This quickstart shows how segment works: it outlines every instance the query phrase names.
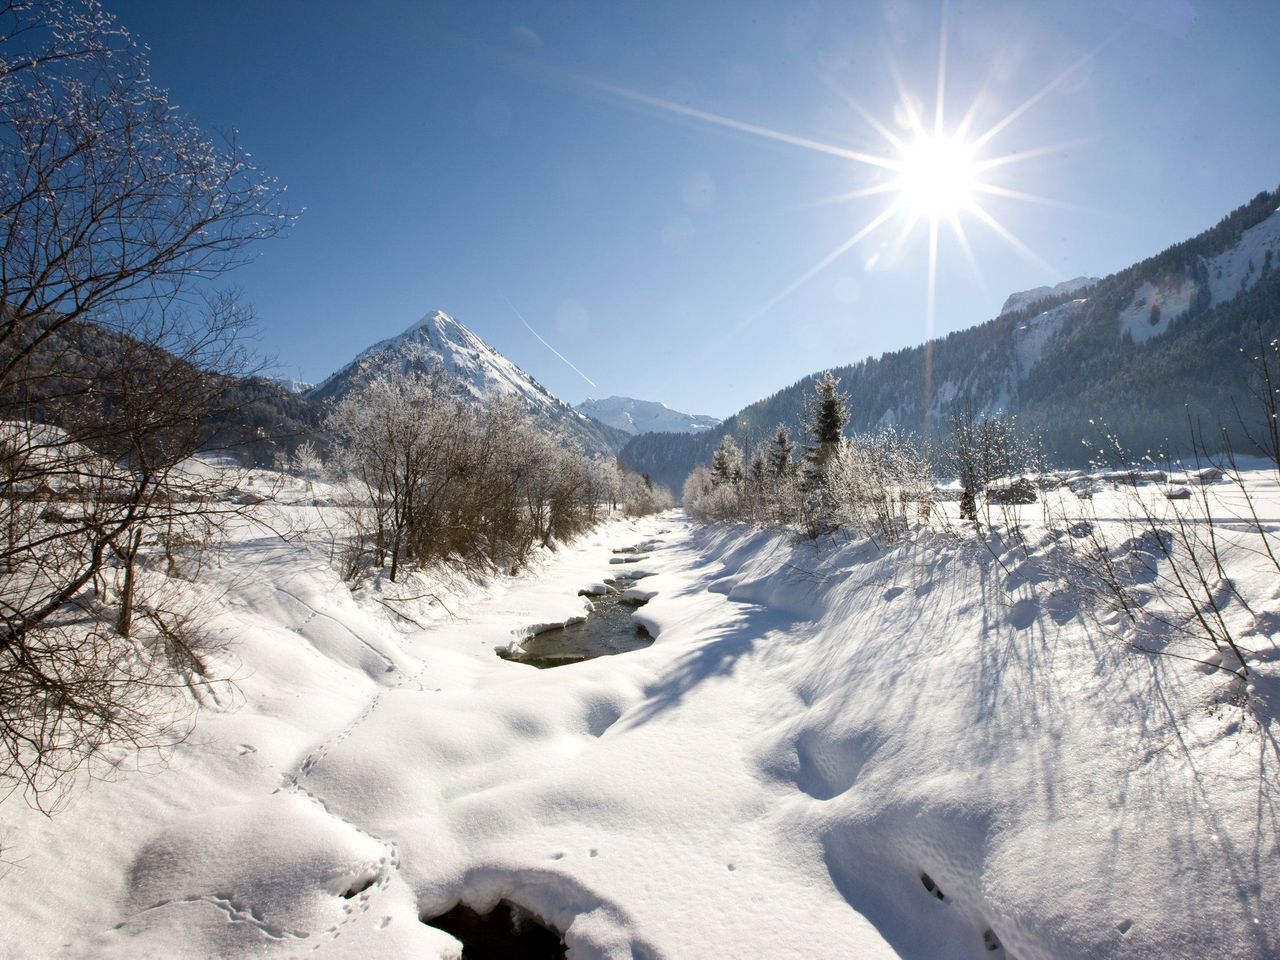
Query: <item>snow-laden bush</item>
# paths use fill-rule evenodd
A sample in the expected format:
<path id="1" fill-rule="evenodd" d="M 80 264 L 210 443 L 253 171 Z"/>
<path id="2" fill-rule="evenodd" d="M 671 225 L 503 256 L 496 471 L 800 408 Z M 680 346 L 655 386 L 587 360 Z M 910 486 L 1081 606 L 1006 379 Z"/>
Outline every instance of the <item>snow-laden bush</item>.
<path id="1" fill-rule="evenodd" d="M 343 399 L 334 409 L 327 424 L 339 446 L 337 468 L 345 478 L 348 550 L 341 564 L 348 578 L 385 566 L 394 582 L 403 564 L 421 567 L 439 563 L 482 571 L 520 567 L 532 549 L 568 539 L 600 520 L 619 499 L 640 513 L 663 508 L 660 492 L 633 492 L 645 483 L 563 447 L 537 427 L 515 400 L 500 398 L 480 407 L 460 400 L 439 375 L 417 375 L 392 379 L 378 377 Z"/>
<path id="2" fill-rule="evenodd" d="M 927 460 L 910 440 L 896 430 L 888 430 L 841 439 L 830 459 L 826 473 L 826 490 L 834 520 L 840 526 L 884 543 L 896 542 L 906 534 L 913 519 L 927 519 L 930 507 L 931 478 Z"/>
<path id="3" fill-rule="evenodd" d="M 663 486 L 654 484 L 650 478 L 627 474 L 623 482 L 622 509 L 625 515 L 631 517 L 641 517 L 668 510 L 674 506 L 674 497 L 670 490 Z"/>
<path id="4" fill-rule="evenodd" d="M 703 522 L 734 521 L 746 519 L 742 484 L 731 480 L 719 481 L 711 469 L 705 466 L 697 467 L 686 481 L 681 494 L 685 509 L 691 516 Z"/>

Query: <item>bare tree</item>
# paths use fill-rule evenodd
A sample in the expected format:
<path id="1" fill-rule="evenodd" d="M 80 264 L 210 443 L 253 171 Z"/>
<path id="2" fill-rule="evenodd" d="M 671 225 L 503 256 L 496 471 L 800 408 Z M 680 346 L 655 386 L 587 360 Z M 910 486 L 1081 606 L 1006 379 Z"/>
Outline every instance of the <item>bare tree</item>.
<path id="1" fill-rule="evenodd" d="M 396 582 L 405 566 L 419 568 L 440 564 L 481 573 L 518 570 L 534 547 L 550 548 L 597 522 L 611 499 L 623 498 L 628 512 L 645 509 L 628 491 L 637 480 L 619 474 L 614 466 L 602 470 L 579 451 L 565 448 L 543 432 L 517 398 L 498 398 L 481 405 L 464 401 L 441 371 L 393 379 L 375 378 L 337 403 L 327 424 L 340 446 L 340 466 L 352 482 L 347 510 L 351 537 L 344 572 L 349 578 L 386 567 L 389 579 Z M 665 500 L 647 489 L 644 503 L 657 510 Z"/>
<path id="2" fill-rule="evenodd" d="M 225 506 L 224 491 L 182 465 L 201 445 L 205 419 L 245 360 L 238 339 L 250 317 L 231 293 L 198 296 L 206 282 L 247 259 L 250 242 L 278 233 L 289 222 L 275 184 L 261 174 L 234 138 L 216 143 L 175 110 L 149 79 L 145 57 L 124 29 L 93 0 L 0 4 L 0 422 L 0 705 L 0 777 L 39 792 L 109 743 L 152 743 L 165 722 L 156 698 L 172 684 L 175 657 L 198 671 L 201 658 L 180 620 L 139 602 L 139 558 L 158 551 L 173 570 L 185 545 L 205 542 Z"/>

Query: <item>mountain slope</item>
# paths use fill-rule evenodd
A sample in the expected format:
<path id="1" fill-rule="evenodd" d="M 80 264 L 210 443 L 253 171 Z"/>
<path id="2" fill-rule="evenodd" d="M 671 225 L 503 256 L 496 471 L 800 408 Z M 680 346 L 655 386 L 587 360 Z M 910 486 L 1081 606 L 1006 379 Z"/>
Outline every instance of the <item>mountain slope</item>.
<path id="1" fill-rule="evenodd" d="M 1189 447 L 1188 410 L 1211 436 L 1221 424 L 1238 428 L 1237 409 L 1249 410 L 1252 361 L 1261 343 L 1280 337 L 1280 210 L 1279 191 L 1260 194 L 1205 232 L 1082 289 L 1073 280 L 1047 298 L 1028 300 L 1037 290 L 1010 299 L 1023 305 L 987 322 L 931 342 L 833 369 L 851 400 L 851 430 L 863 431 L 891 425 L 917 432 L 944 433 L 956 406 L 970 401 L 981 411 L 1003 410 L 1016 414 L 1023 428 L 1039 433 L 1051 458 L 1062 464 L 1082 464 L 1094 449 L 1080 441 L 1098 437 L 1100 423 L 1132 450 L 1181 453 Z M 626 464 L 678 489 L 694 466 L 708 459 L 721 434 L 730 433 L 749 446 L 762 441 L 779 421 L 799 430 L 806 397 L 812 393 L 817 372 L 731 416 L 722 428 L 693 438 L 666 434 L 640 436 L 629 442 L 622 455 Z"/>
<path id="2" fill-rule="evenodd" d="M 1024 310 L 1044 300 L 1058 298 L 1064 295 L 1075 294 L 1098 283 L 1100 278 L 1081 277 L 1064 281 L 1052 287 L 1043 286 L 1011 294 L 1004 303 L 999 315 L 1003 315 Z"/>
<path id="3" fill-rule="evenodd" d="M 588 399 L 574 408 L 595 419 L 632 435 L 654 432 L 699 433 L 719 426 L 722 421 L 710 416 L 687 414 L 671 409 L 662 403 L 615 396 L 600 400 Z"/>
<path id="4" fill-rule="evenodd" d="M 625 433 L 595 420 L 560 401 L 533 378 L 450 315 L 436 309 L 399 335 L 371 346 L 345 366 L 306 393 L 308 398 L 321 403 L 337 400 L 378 376 L 394 377 L 439 369 L 452 383 L 461 397 L 473 401 L 500 395 L 516 398 L 537 420 L 566 443 L 578 444 L 591 455 L 613 455 L 628 440 Z"/>

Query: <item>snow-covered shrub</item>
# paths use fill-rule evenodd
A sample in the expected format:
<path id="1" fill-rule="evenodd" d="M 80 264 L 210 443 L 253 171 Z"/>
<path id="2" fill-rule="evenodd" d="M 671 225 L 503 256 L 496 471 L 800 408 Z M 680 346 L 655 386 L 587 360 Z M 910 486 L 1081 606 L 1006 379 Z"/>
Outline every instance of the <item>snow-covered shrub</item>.
<path id="1" fill-rule="evenodd" d="M 651 479 L 633 474 L 627 474 L 623 483 L 624 495 L 622 510 L 628 517 L 639 517 L 661 512 L 674 506 L 674 496 L 666 487 L 652 483 Z"/>
<path id="2" fill-rule="evenodd" d="M 682 493 L 683 506 L 691 516 L 703 522 L 735 521 L 744 519 L 744 501 L 741 484 L 732 482 L 719 482 L 711 469 L 705 466 L 697 467 L 686 481 Z"/>
<path id="3" fill-rule="evenodd" d="M 827 467 L 826 492 L 831 499 L 831 511 L 837 525 L 884 543 L 893 543 L 906 535 L 912 521 L 927 519 L 930 509 L 931 478 L 927 460 L 910 440 L 894 429 L 841 439 Z"/>
<path id="4" fill-rule="evenodd" d="M 989 524 L 991 500 L 983 496 L 989 486 L 996 482 L 1042 471 L 1043 457 L 1038 444 L 1018 433 L 1014 417 L 1001 413 L 979 415 L 972 403 L 958 407 L 952 418 L 952 429 L 941 450 L 941 471 L 956 478 L 961 486 L 960 515 L 961 520 L 977 521 L 979 517 L 979 498 L 983 497 L 986 510 L 984 517 Z M 1016 527 L 1016 518 L 1010 518 Z"/>
<path id="5" fill-rule="evenodd" d="M 404 564 L 423 566 L 440 563 L 482 571 L 520 567 L 532 548 L 566 540 L 601 519 L 631 479 L 592 462 L 581 453 L 563 447 L 536 427 L 517 400 L 500 398 L 480 407 L 460 401 L 439 375 L 418 375 L 394 378 L 375 378 L 337 403 L 327 423 L 340 447 L 338 467 L 346 479 L 348 546 L 340 561 L 348 578 L 386 566 L 393 582 Z"/>
<path id="6" fill-rule="evenodd" d="M 324 461 L 314 443 L 310 440 L 304 440 L 294 451 L 290 457 L 288 467 L 291 472 L 310 483 L 320 480 L 323 476 L 325 468 Z"/>

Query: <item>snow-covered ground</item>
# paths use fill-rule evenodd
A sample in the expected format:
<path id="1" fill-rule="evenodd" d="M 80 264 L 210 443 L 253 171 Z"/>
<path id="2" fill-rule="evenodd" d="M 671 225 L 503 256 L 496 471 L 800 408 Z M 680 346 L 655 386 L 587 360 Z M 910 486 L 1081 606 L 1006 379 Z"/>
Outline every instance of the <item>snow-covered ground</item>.
<path id="1" fill-rule="evenodd" d="M 1040 545 L 998 556 L 932 532 L 894 548 L 738 528 L 696 528 L 681 514 L 610 522 L 516 578 L 483 587 L 433 586 L 440 599 L 394 604 L 417 623 L 390 613 L 384 602 L 428 589 L 414 583 L 350 593 L 330 567 L 321 536 L 279 538 L 245 526 L 194 594 L 223 638 L 238 691 L 206 709 L 167 763 L 82 785 L 52 820 L 10 798 L 1 805 L 0 953 L 14 957 L 457 957 L 456 940 L 419 922 L 462 900 L 482 910 L 507 897 L 563 930 L 573 958 L 872 958 L 1269 957 L 1280 951 L 1275 707 L 1280 701 L 1274 571 L 1252 635 L 1256 722 L 1224 697 L 1229 681 L 1185 661 L 1137 654 L 1116 640 L 1122 626 L 1049 577 Z M 532 626 L 580 617 L 589 601 L 577 592 L 612 575 L 613 550 L 646 543 L 637 615 L 657 639 L 643 650 L 540 672 L 493 654 Z M 270 506 L 276 529 L 299 529 L 317 517 L 313 507 Z M 1274 484 L 1258 482 L 1272 525 L 1280 508 Z"/>

